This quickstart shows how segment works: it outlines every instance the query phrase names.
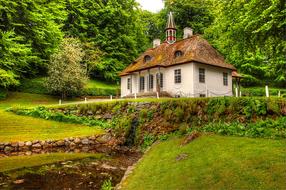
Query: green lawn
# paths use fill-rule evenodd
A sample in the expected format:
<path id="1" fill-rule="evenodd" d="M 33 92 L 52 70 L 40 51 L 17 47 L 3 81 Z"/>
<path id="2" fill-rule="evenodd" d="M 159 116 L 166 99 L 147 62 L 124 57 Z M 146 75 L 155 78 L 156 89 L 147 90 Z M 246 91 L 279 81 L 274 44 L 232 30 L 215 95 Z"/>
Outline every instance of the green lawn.
<path id="1" fill-rule="evenodd" d="M 9 112 L 4 111 L 5 108 L 12 106 L 24 106 L 29 107 L 41 105 L 52 105 L 58 103 L 58 99 L 54 97 L 50 96 L 34 94 L 22 93 L 11 93 L 7 99 L 3 101 L 0 101 L 0 142 L 23 141 L 33 140 L 62 139 L 68 137 L 74 137 L 89 136 L 94 134 L 103 133 L 103 130 L 95 127 L 91 127 L 83 125 L 66 123 L 53 121 L 49 121 L 41 119 L 17 115 Z"/>
<path id="2" fill-rule="evenodd" d="M 87 88 L 98 88 L 111 89 L 115 89 L 119 88 L 119 86 L 113 83 L 109 83 L 104 81 L 94 80 L 89 80 L 86 86 L 84 87 Z"/>
<path id="3" fill-rule="evenodd" d="M 87 158 L 91 157 L 94 158 L 100 158 L 100 154 L 79 153 L 52 153 L 50 154 L 44 154 L 28 156 L 20 156 L 4 158 L 0 158 L 0 172 L 4 172 L 6 171 L 18 169 L 31 167 L 38 166 L 55 163 L 67 160 L 73 160 Z"/>
<path id="4" fill-rule="evenodd" d="M 21 87 L 20 85 L 17 89 L 21 92 L 31 93 L 36 94 L 48 94 L 48 92 L 44 85 L 45 79 L 44 77 L 39 77 L 41 78 L 27 79 L 21 81 Z M 90 79 L 92 80 L 89 80 L 85 87 L 85 89 L 118 89 L 119 87 L 117 84 L 109 82 L 98 80 Z"/>
<path id="5" fill-rule="evenodd" d="M 144 155 L 143 160 L 139 163 L 134 171 L 123 184 L 123 189 L 131 190 L 136 189 L 138 190 L 143 189 L 155 190 L 159 189 L 170 190 L 176 189 L 181 190 L 186 189 L 286 189 L 286 140 L 274 140 L 247 138 L 215 136 L 202 136 L 185 146 L 180 146 L 181 139 L 176 138 L 154 145 L 148 153 Z"/>
<path id="6" fill-rule="evenodd" d="M 266 86 L 261 86 L 263 87 L 250 87 L 244 88 L 244 87 L 240 90 L 242 91 L 242 95 L 249 96 L 266 96 L 265 87 Z M 270 96 L 275 97 L 276 95 L 277 97 L 280 90 L 280 94 L 282 97 L 286 97 L 286 89 L 284 88 L 278 88 L 270 86 L 269 87 L 269 92 Z"/>
<path id="7" fill-rule="evenodd" d="M 14 92 L 10 92 L 8 96 L 5 100 L 0 100 L 0 109 L 3 109 L 14 106 L 24 106 L 31 107 L 41 105 L 45 105 L 58 104 L 59 99 L 56 97 L 46 95 L 34 94 L 26 93 Z"/>

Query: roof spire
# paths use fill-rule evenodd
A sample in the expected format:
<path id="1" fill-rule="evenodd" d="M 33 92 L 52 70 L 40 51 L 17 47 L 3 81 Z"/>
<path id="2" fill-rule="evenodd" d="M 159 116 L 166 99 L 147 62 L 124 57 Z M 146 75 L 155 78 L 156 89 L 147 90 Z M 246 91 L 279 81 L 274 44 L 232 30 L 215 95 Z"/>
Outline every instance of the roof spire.
<path id="1" fill-rule="evenodd" d="M 166 41 L 170 44 L 172 44 L 176 42 L 176 28 L 174 19 L 173 14 L 174 13 L 170 12 L 168 18 L 166 30 Z"/>
<path id="2" fill-rule="evenodd" d="M 171 11 L 168 16 L 168 20 L 166 29 L 176 29 L 175 23 L 174 19 L 173 14 Z"/>

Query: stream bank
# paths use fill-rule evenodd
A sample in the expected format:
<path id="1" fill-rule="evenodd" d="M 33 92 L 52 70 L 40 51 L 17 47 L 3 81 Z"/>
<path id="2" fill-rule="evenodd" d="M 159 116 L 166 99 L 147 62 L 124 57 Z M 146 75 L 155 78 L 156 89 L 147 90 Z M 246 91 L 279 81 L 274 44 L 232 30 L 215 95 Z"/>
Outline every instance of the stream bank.
<path id="1" fill-rule="evenodd" d="M 142 155 L 141 152 L 128 150 L 129 151 L 118 152 L 114 152 L 107 154 L 103 154 L 103 156 L 99 158 L 94 157 L 77 160 L 67 160 L 51 164 L 49 164 L 28 168 L 23 168 L 0 173 L 0 189 L 9 190 L 7 189 L 18 190 L 27 189 L 56 190 L 69 189 L 82 190 L 101 189 L 104 182 L 109 181 L 114 186 L 119 183 L 128 167 L 134 164 Z"/>

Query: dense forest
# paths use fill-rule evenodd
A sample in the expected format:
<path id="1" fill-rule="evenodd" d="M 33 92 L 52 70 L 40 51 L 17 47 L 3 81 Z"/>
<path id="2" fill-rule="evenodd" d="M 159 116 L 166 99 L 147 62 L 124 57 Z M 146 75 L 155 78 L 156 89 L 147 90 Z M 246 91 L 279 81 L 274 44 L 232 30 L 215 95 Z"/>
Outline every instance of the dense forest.
<path id="1" fill-rule="evenodd" d="M 229 63 L 234 64 L 243 75 L 244 85 L 261 85 L 267 83 L 277 86 L 286 87 L 286 19 L 285 0 L 165 0 L 165 8 L 158 13 L 153 13 L 141 10 L 139 4 L 134 0 L 4 0 L 0 0 L 0 88 L 10 88 L 20 84 L 21 79 L 46 75 L 50 59 L 53 55 L 59 51 L 60 44 L 64 38 L 78 38 L 85 53 L 82 63 L 86 68 L 91 78 L 99 78 L 111 81 L 117 81 L 119 72 L 130 63 L 147 48 L 151 47 L 151 43 L 154 38 L 160 38 L 164 41 L 164 31 L 167 15 L 170 10 L 174 13 L 179 33 L 178 37 L 182 37 L 182 29 L 188 26 L 193 28 L 195 33 L 201 35 L 223 54 Z"/>

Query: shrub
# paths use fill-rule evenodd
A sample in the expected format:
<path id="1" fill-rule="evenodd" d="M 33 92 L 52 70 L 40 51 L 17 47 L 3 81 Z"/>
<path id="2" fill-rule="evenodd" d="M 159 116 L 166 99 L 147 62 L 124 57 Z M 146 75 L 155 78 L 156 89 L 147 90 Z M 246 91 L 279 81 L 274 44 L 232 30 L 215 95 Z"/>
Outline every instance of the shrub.
<path id="1" fill-rule="evenodd" d="M 141 146 L 142 149 L 145 149 L 150 146 L 156 141 L 156 137 L 153 135 L 149 134 L 145 134 L 143 140 L 143 142 Z"/>
<path id="2" fill-rule="evenodd" d="M 189 127 L 187 123 L 181 123 L 179 126 L 179 134 L 183 135 L 186 134 Z"/>
<path id="3" fill-rule="evenodd" d="M 166 109 L 164 112 L 164 119 L 168 120 L 168 121 L 172 119 L 173 111 L 169 109 Z"/>
<path id="4" fill-rule="evenodd" d="M 114 96 L 119 95 L 119 89 L 105 88 L 86 88 L 88 89 L 83 89 L 80 94 L 82 96 L 108 96 L 112 95 Z"/>
<path id="5" fill-rule="evenodd" d="M 109 179 L 104 181 L 101 187 L 101 190 L 111 190 L 115 189 L 112 187 L 111 178 Z"/>
<path id="6" fill-rule="evenodd" d="M 75 115 L 65 115 L 64 113 L 58 112 L 52 112 L 46 108 L 44 107 L 35 107 L 37 108 L 29 109 L 19 109 L 15 108 L 8 110 L 11 111 L 19 115 L 33 116 L 32 117 L 40 118 L 48 120 L 53 120 L 61 122 L 66 122 L 71 123 L 82 124 L 90 126 L 98 126 L 104 128 L 110 128 L 111 126 L 105 121 L 95 119 L 87 117 L 79 117 Z"/>
<path id="7" fill-rule="evenodd" d="M 184 110 L 182 109 L 183 108 L 177 107 L 174 112 L 175 112 L 176 120 L 176 122 L 182 122 L 184 119 Z"/>
<path id="8" fill-rule="evenodd" d="M 0 87 L 0 100 L 3 99 L 5 99 L 7 96 L 7 90 L 1 89 Z"/>
<path id="9" fill-rule="evenodd" d="M 280 117 L 279 119 L 275 120 L 272 119 L 262 120 L 255 122 L 243 124 L 238 122 L 227 123 L 223 122 L 213 123 L 209 123 L 201 127 L 192 128 L 191 131 L 196 130 L 206 132 L 213 132 L 222 135 L 244 136 L 251 137 L 273 138 L 286 138 L 286 117 Z"/>

